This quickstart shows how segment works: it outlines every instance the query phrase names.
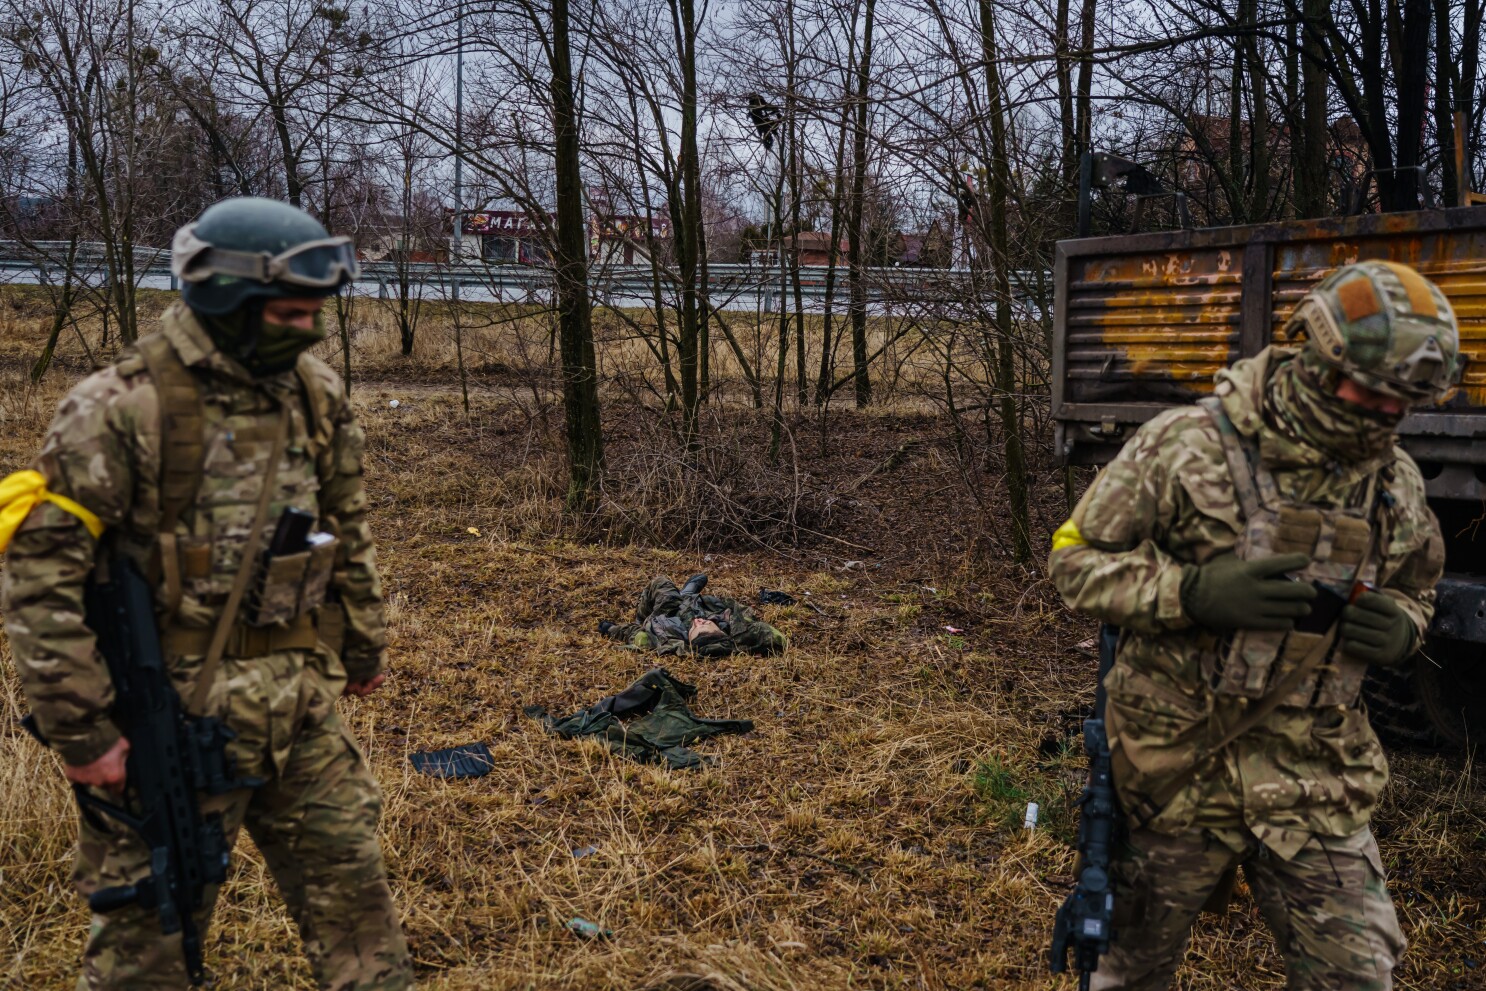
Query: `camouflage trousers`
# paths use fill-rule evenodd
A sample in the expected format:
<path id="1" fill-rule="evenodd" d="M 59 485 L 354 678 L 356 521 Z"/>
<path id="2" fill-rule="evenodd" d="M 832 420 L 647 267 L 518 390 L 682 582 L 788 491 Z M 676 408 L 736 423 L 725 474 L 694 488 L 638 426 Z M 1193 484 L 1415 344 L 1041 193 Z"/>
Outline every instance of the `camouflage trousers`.
<path id="1" fill-rule="evenodd" d="M 376 829 L 381 812 L 381 792 L 339 717 L 332 712 L 325 720 L 303 728 L 279 774 L 258 789 L 202 798 L 202 813 L 221 812 L 230 844 L 244 825 L 262 854 L 295 921 L 319 988 L 337 991 L 401 991 L 412 986 L 411 965 L 387 881 Z M 133 906 L 94 917 L 78 985 L 80 991 L 155 991 L 188 987 L 178 935 L 162 937 L 155 912 Z M 82 819 L 74 879 L 84 896 L 102 887 L 132 883 L 147 875 L 148 853 L 135 833 L 108 823 L 103 829 Z M 200 931 L 206 934 L 210 907 L 197 918 Z M 209 892 L 209 907 L 217 892 Z"/>
<path id="2" fill-rule="evenodd" d="M 1241 864 L 1244 877 L 1284 956 L 1288 988 L 1294 991 L 1390 991 L 1393 969 L 1406 946 L 1386 885 L 1377 845 L 1368 829 L 1346 838 L 1315 838 L 1287 862 L 1254 841 L 1240 854 L 1207 832 L 1169 836 L 1146 830 L 1134 832 L 1115 867 L 1115 942 L 1092 977 L 1095 991 L 1151 991 L 1168 988 L 1185 952 L 1191 929 L 1204 903 L 1230 869 Z"/>

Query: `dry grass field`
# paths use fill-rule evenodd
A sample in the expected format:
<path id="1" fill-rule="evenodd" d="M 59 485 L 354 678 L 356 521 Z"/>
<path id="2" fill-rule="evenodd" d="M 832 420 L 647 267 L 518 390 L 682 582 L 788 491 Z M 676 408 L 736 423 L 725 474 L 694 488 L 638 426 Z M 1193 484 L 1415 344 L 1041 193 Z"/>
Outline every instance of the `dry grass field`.
<path id="1" fill-rule="evenodd" d="M 475 338 L 468 419 L 442 342 L 410 362 L 398 358 L 386 316 L 364 301 L 354 401 L 369 430 L 368 480 L 391 620 L 393 672 L 380 694 L 342 706 L 386 794 L 385 849 L 421 981 L 426 989 L 625 991 L 1072 988 L 1047 974 L 1043 957 L 1053 912 L 1071 881 L 1073 812 L 1083 764 L 1071 737 L 1092 697 L 1091 625 L 1067 614 L 1044 579 L 1000 561 L 996 500 L 974 502 L 939 421 L 913 410 L 839 411 L 797 423 L 786 468 L 763 465 L 767 422 L 744 408 L 708 414 L 719 447 L 717 487 L 672 487 L 652 417 L 640 402 L 615 397 L 607 425 L 616 490 L 607 494 L 609 529 L 577 542 L 563 513 L 550 390 L 490 339 Z M 624 687 L 654 662 L 600 638 L 596 622 L 625 615 L 651 575 L 708 572 L 715 588 L 752 600 L 762 586 L 790 591 L 802 604 L 763 611 L 792 641 L 783 657 L 674 661 L 671 672 L 699 686 L 699 715 L 754 719 L 756 731 L 699 745 L 717 765 L 691 773 L 628 764 L 597 745 L 557 741 L 520 712 L 537 703 L 562 716 Z M 1486 792 L 1470 764 L 1455 756 L 1402 753 L 1377 826 L 1410 943 L 1398 984 L 1410 989 L 1486 989 Z M 70 988 L 88 916 L 67 882 L 74 814 L 55 762 L 18 729 L 24 704 L 0 636 L 0 988 Z M 223 988 L 311 988 L 294 934 L 255 849 L 241 845 L 210 939 L 209 965 Z M 27 463 L 59 397 L 83 370 L 75 347 L 35 390 L 24 375 L 42 320 L 26 302 L 0 296 L 0 475 Z M 1189 989 L 1281 988 L 1281 963 L 1244 891 L 1226 917 L 1203 919 L 1180 984 Z M 490 744 L 496 770 L 480 780 L 438 781 L 412 772 L 409 752 L 479 740 Z M 1064 507 L 1061 487 L 1049 481 L 1038 526 L 1056 525 Z M 587 940 L 565 928 L 577 916 L 613 932 Z M 1021 828 L 1027 800 L 1043 806 L 1037 830 Z M 714 498 L 732 511 L 670 503 Z"/>

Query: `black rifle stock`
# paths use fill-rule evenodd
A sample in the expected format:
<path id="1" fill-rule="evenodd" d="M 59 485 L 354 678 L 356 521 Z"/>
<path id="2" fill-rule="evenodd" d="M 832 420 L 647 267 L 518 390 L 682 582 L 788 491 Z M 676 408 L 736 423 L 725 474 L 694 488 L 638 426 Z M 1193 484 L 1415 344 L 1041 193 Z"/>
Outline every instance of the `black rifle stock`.
<path id="1" fill-rule="evenodd" d="M 1052 973 L 1063 973 L 1067 968 L 1069 949 L 1073 950 L 1074 964 L 1080 972 L 1080 989 L 1087 991 L 1101 955 L 1108 951 L 1112 932 L 1113 895 L 1110 871 L 1113 844 L 1121 824 L 1121 814 L 1112 781 L 1110 749 L 1104 720 L 1106 696 L 1103 681 L 1114 661 L 1119 629 L 1107 624 L 1101 627 L 1099 639 L 1099 669 L 1094 716 L 1083 723 L 1084 746 L 1090 765 L 1088 782 L 1080 798 L 1079 853 L 1076 884 L 1056 914 L 1049 964 Z"/>
<path id="2" fill-rule="evenodd" d="M 88 898 L 91 911 L 105 913 L 134 904 L 155 912 L 164 936 L 180 932 L 186 972 L 193 986 L 204 982 L 203 934 L 196 915 L 207 906 L 207 887 L 224 882 L 230 853 L 219 814 L 201 815 L 197 793 L 216 795 L 261 784 L 259 779 L 238 778 L 225 744 L 236 735 L 217 718 L 188 716 L 167 670 L 156 624 L 152 589 L 132 559 L 117 554 L 110 559 L 107 577 L 90 580 L 86 593 L 87 624 L 96 635 L 98 650 L 108 666 L 116 696 L 111 716 L 130 745 L 125 795 L 117 804 L 80 785 L 73 788 L 81 813 L 97 824 L 110 819 L 137 833 L 149 850 L 149 874 L 135 884 L 99 889 Z M 32 716 L 26 716 L 25 726 L 41 740 Z"/>

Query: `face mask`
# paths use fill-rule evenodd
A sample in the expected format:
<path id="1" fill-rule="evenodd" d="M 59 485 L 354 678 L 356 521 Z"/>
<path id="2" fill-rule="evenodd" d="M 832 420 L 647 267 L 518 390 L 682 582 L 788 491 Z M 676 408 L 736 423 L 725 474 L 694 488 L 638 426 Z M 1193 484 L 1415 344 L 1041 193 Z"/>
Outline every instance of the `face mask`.
<path id="1" fill-rule="evenodd" d="M 292 368 L 300 354 L 325 338 L 326 334 L 323 314 L 316 312 L 312 327 L 306 328 L 263 320 L 257 344 L 250 361 L 244 363 L 255 376 L 272 375 Z"/>
<path id="2" fill-rule="evenodd" d="M 1344 400 L 1335 395 L 1333 377 L 1307 362 L 1308 354 L 1288 362 L 1274 372 L 1266 398 L 1267 419 L 1286 439 L 1306 445 L 1344 463 L 1359 463 L 1379 457 L 1391 449 L 1403 414 L 1381 413 Z"/>
<path id="3" fill-rule="evenodd" d="M 217 316 L 197 313 L 197 317 L 219 348 L 241 364 L 255 377 L 265 377 L 288 370 L 295 365 L 298 355 L 323 339 L 325 334 L 323 314 L 316 313 L 312 328 L 305 328 L 264 320 L 261 301 L 225 315 Z"/>
<path id="4" fill-rule="evenodd" d="M 256 329 L 261 319 L 260 307 L 249 305 L 226 315 L 214 315 L 194 313 L 198 320 L 221 351 L 235 359 L 241 361 L 257 336 Z"/>

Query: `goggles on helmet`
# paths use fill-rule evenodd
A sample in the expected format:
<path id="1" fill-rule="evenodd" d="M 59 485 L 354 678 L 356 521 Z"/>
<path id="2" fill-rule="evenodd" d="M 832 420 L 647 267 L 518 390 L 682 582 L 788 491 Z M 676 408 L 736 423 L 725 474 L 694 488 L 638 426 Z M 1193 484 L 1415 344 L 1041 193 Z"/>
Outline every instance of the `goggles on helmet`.
<path id="1" fill-rule="evenodd" d="M 215 276 L 238 278 L 268 284 L 275 282 L 315 289 L 333 289 L 359 276 L 360 270 L 351 239 L 343 236 L 315 240 L 296 245 L 277 255 L 261 252 L 245 252 L 219 248 L 197 238 L 194 224 L 181 228 L 173 238 L 171 272 L 183 281 L 194 283 L 204 282 Z"/>

